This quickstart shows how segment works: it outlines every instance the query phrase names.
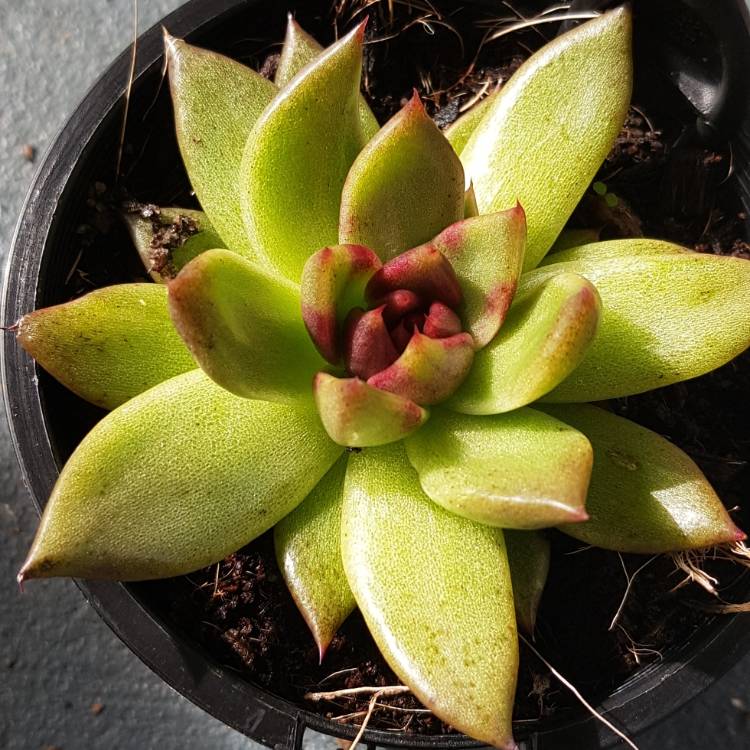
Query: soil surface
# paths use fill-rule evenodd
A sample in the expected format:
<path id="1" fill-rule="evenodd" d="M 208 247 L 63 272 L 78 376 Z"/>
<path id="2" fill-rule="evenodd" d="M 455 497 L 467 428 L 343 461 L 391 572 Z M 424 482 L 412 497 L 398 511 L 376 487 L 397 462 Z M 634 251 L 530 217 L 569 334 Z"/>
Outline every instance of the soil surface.
<path id="1" fill-rule="evenodd" d="M 319 666 L 317 649 L 284 584 L 274 558 L 272 540 L 268 534 L 220 563 L 187 577 L 134 586 L 173 626 L 206 647 L 218 660 L 275 693 L 331 717 L 359 724 L 369 698 L 311 704 L 302 697 L 309 691 L 398 684 L 356 612 L 348 619 Z M 647 558 L 588 548 L 552 530 L 553 563 L 539 615 L 536 647 L 594 703 L 603 698 L 643 666 L 665 659 L 714 617 L 702 605 L 717 602 L 694 585 L 675 589 L 682 577 L 669 557 L 654 559 L 637 577 L 614 630 L 608 629 L 627 587 L 623 566 L 632 574 Z M 750 247 L 745 239 L 746 218 L 728 180 L 731 162 L 726 147 L 685 147 L 675 143 L 694 115 L 679 96 L 664 96 L 664 85 L 648 75 L 638 77 L 632 110 L 615 146 L 570 222 L 571 227 L 603 227 L 602 238 L 643 235 L 676 241 L 701 252 L 750 257 Z M 439 125 L 449 125 L 466 105 L 502 84 L 530 53 L 555 34 L 555 25 L 520 31 L 493 43 L 480 44 L 493 19 L 483 12 L 436 13 L 429 4 L 414 2 L 412 7 L 395 3 L 395 18 L 390 18 L 387 3 L 377 5 L 369 23 L 364 89 L 381 123 L 399 109 L 416 87 Z M 750 355 L 745 355 L 706 377 L 607 404 L 611 409 L 668 437 L 696 460 L 729 508 L 738 506 L 749 492 Z M 138 178 L 138 165 L 147 149 L 128 142 L 124 157 L 133 177 L 115 190 L 100 182 L 92 182 L 87 217 L 78 230 L 81 253 L 68 278 L 66 297 L 112 282 L 112 263 L 118 264 L 118 279 L 145 276 L 134 254 L 99 255 L 102 238 L 119 231 L 110 208 L 126 198 L 194 206 L 183 173 L 165 172 L 165 184 L 154 188 Z M 583 709 L 534 656 L 523 648 L 516 707 L 517 734 L 581 714 Z M 453 731 L 407 695 L 380 699 L 393 708 L 375 711 L 370 728 L 437 734 Z M 735 585 L 740 568 L 715 560 L 706 565 L 721 579 L 727 601 L 743 597 L 748 581 Z M 299 11 L 301 24 L 327 42 L 333 35 L 332 18 Z M 357 3 L 339 0 L 338 29 L 346 28 L 357 14 Z M 266 44 L 264 54 L 247 55 L 257 67 L 270 75 L 276 63 Z M 78 406 L 81 433 L 100 413 Z M 739 526 L 750 527 L 750 516 L 736 513 Z M 46 391 L 65 398 L 50 382 Z M 81 436 L 73 434 L 63 453 Z"/>

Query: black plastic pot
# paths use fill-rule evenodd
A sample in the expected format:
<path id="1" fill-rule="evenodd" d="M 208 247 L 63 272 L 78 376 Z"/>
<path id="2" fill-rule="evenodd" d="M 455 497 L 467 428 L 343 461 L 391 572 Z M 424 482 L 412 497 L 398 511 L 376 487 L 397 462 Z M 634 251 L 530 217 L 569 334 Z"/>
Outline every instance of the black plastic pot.
<path id="1" fill-rule="evenodd" d="M 130 57 L 124 53 L 108 70 L 76 110 L 43 161 L 27 199 L 10 256 L 3 301 L 3 321 L 10 324 L 26 312 L 64 299 L 64 280 L 75 261 L 73 235 L 80 222 L 90 181 L 102 174 L 102 163 L 114 163 Z M 269 693 L 216 663 L 201 647 L 167 628 L 140 586 L 79 581 L 80 590 L 109 626 L 143 661 L 182 694 L 230 726 L 268 746 L 283 750 L 300 747 L 306 727 L 350 739 L 357 729 L 336 724 Z M 43 507 L 64 459 L 97 415 L 43 374 L 15 343 L 11 333 L 3 341 L 3 384 L 11 430 L 22 471 L 38 510 Z M 750 648 L 750 628 L 742 615 L 717 618 L 686 642 L 674 645 L 662 662 L 643 668 L 599 705 L 599 709 L 633 735 L 661 719 L 707 687 Z M 712 21 L 709 30 L 720 35 L 718 66 L 701 72 L 699 61 L 689 60 L 692 78 L 704 88 L 702 119 L 718 129 L 734 133 L 734 185 L 746 207 L 750 209 L 750 111 L 743 109 L 749 99 L 733 89 L 740 56 L 748 50 L 748 12 L 744 0 L 703 3 L 691 0 L 687 4 Z M 173 34 L 233 54 L 255 28 L 268 38 L 281 38 L 288 3 L 265 0 L 193 0 L 163 21 Z M 157 169 L 166 204 L 170 201 L 171 170 L 180 162 L 173 144 L 151 149 L 148 129 L 153 110 L 170 106 L 160 89 L 162 44 L 160 28 L 155 27 L 140 37 L 131 111 L 132 128 L 144 130 L 132 140 L 142 143 L 149 169 L 129 176 L 131 185 L 150 180 Z M 610 747 L 615 739 L 591 719 L 564 725 L 545 725 L 526 737 L 519 731 L 524 749 Z M 369 731 L 364 735 L 367 745 L 442 748 L 478 747 L 477 743 L 465 737 L 424 737 Z M 675 56 L 663 59 L 664 79 L 674 74 Z M 737 597 L 749 594 L 750 584 L 746 579 L 736 587 Z M 679 13 L 685 11 L 681 3 L 664 0 Z"/>

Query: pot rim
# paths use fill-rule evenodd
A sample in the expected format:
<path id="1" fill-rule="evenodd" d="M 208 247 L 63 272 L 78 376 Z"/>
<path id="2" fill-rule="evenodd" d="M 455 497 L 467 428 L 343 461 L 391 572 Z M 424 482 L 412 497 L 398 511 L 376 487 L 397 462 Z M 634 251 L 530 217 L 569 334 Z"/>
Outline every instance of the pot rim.
<path id="1" fill-rule="evenodd" d="M 113 632 L 151 669 L 184 696 L 220 720 L 253 739 L 280 750 L 299 748 L 306 728 L 347 739 L 353 738 L 359 728 L 336 723 L 268 692 L 222 666 L 192 643 L 169 630 L 127 584 L 76 580 L 83 595 Z M 107 124 L 120 113 L 130 66 L 129 48 L 114 61 L 85 96 L 47 150 L 29 190 L 12 240 L 1 297 L 3 321 L 9 326 L 37 305 L 42 264 L 68 188 Z M 642 668 L 597 707 L 633 735 L 658 722 L 708 687 L 750 649 L 750 629 L 742 614 L 725 616 L 706 632 L 692 637 L 665 661 Z M 3 394 L 11 438 L 25 484 L 38 511 L 42 509 L 58 474 L 33 360 L 16 344 L 11 331 L 5 331 L 0 352 Z M 256 4 L 259 0 L 191 0 L 163 19 L 173 35 L 187 37 L 226 21 L 233 14 Z M 550 748 L 581 744 L 582 735 L 597 739 L 600 748 L 610 747 L 617 739 L 590 716 L 533 733 L 518 745 L 522 748 Z M 405 746 L 427 748 L 475 748 L 483 745 L 465 736 L 396 735 L 378 730 L 367 730 L 363 740 L 369 746 Z M 138 58 L 133 87 L 162 64 L 161 24 L 157 24 L 138 37 Z"/>

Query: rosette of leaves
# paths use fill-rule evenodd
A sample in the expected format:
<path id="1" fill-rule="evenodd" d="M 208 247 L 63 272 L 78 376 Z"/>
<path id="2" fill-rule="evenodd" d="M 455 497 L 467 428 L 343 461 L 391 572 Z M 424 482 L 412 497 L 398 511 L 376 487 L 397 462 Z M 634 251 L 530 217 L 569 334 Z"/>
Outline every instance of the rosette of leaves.
<path id="1" fill-rule="evenodd" d="M 190 229 L 151 271 L 158 282 L 113 286 L 22 318 L 17 338 L 38 363 L 78 395 L 111 411 L 86 437 L 63 468 L 19 577 L 68 576 L 137 580 L 179 575 L 215 563 L 273 527 L 280 568 L 323 656 L 336 630 L 357 606 L 385 658 L 411 691 L 440 718 L 479 740 L 504 748 L 513 747 L 511 724 L 518 659 L 517 625 L 530 632 L 549 564 L 549 543 L 538 530 L 553 526 L 584 542 L 616 551 L 653 554 L 733 543 L 744 538 L 695 464 L 668 440 L 588 402 L 634 394 L 706 373 L 734 358 L 750 344 L 750 262 L 701 254 L 656 239 L 595 242 L 546 255 L 616 139 L 631 95 L 631 16 L 623 7 L 581 25 L 543 47 L 495 94 L 442 134 L 415 96 L 381 129 L 360 95 L 363 26 L 325 50 L 291 21 L 274 83 L 230 59 L 166 36 L 166 50 L 179 146 L 202 211 L 166 209 L 154 217 L 129 219 L 135 242 L 147 263 L 155 234 L 172 224 Z"/>

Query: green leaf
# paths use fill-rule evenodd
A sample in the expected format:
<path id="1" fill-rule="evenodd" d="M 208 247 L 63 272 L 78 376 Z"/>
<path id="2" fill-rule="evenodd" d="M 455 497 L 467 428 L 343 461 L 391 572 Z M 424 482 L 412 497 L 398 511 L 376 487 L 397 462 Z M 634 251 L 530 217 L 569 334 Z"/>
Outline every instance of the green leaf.
<path id="1" fill-rule="evenodd" d="M 602 299 L 602 316 L 598 332 L 583 361 L 570 377 L 546 396 L 545 400 L 560 402 L 595 401 L 639 393 L 701 375 L 719 367 L 744 351 L 750 343 L 750 262 L 743 259 L 687 252 L 674 254 L 638 255 L 600 260 L 582 260 L 546 266 L 522 277 L 516 298 L 525 297 L 552 276 L 564 272 L 578 273 L 594 283 Z"/>
<path id="2" fill-rule="evenodd" d="M 550 543 L 542 533 L 533 531 L 504 530 L 504 535 L 511 574 L 516 615 L 518 625 L 528 636 L 533 636 L 535 629 L 537 612 L 546 582 L 550 564 Z"/>
<path id="3" fill-rule="evenodd" d="M 277 560 L 287 585 L 314 638 L 319 650 L 321 663 L 332 638 L 356 605 L 344 572 L 340 544 L 344 483 L 348 456 L 344 454 L 301 504 L 274 527 L 274 540 Z"/>
<path id="4" fill-rule="evenodd" d="M 321 355 L 332 364 L 338 364 L 342 354 L 340 345 L 342 321 L 351 309 L 364 304 L 364 290 L 369 279 L 381 266 L 379 259 L 370 249 L 360 245 L 338 245 L 324 248 L 310 256 L 303 269 L 301 284 L 302 315 L 307 331 Z"/>
<path id="5" fill-rule="evenodd" d="M 250 262 L 236 254 L 225 250 L 206 251 L 186 266 L 169 285 L 169 308 L 175 327 L 204 371 L 221 386 L 239 396 L 291 403 L 310 396 L 313 376 L 324 364 L 310 340 L 301 318 L 298 288 L 288 281 L 266 275 Z"/>
<path id="6" fill-rule="evenodd" d="M 473 337 L 477 348 L 483 348 L 495 337 L 505 318 L 516 290 L 517 281 L 522 270 L 526 235 L 525 215 L 521 206 L 506 211 L 479 216 L 462 221 L 446 229 L 429 244 L 449 260 L 460 283 L 464 298 L 461 316 L 467 330 Z"/>
<path id="7" fill-rule="evenodd" d="M 422 405 L 438 404 L 448 398 L 465 379 L 470 370 L 474 356 L 474 341 L 468 333 L 461 333 L 445 338 L 431 338 L 415 330 L 404 351 L 395 362 L 385 369 L 371 376 L 367 381 L 369 385 L 398 395 Z"/>
<path id="8" fill-rule="evenodd" d="M 460 155 L 470 138 L 492 106 L 500 90 L 496 90 L 474 105 L 454 121 L 444 132 L 444 134 L 455 150 L 456 154 Z"/>
<path id="9" fill-rule="evenodd" d="M 280 88 L 285 86 L 306 66 L 318 58 L 323 51 L 323 47 L 310 35 L 302 29 L 290 14 L 288 20 L 286 35 L 275 77 L 275 83 Z M 359 108 L 359 117 L 363 135 L 367 141 L 374 136 L 379 129 L 379 124 L 364 98 L 360 95 Z"/>
<path id="10" fill-rule="evenodd" d="M 23 317 L 16 325 L 17 340 L 26 351 L 47 371 L 69 389 L 85 400 L 106 409 L 112 409 L 164 380 L 195 368 L 195 363 L 172 325 L 167 308 L 167 292 L 164 286 L 148 283 L 118 285 L 96 290 L 74 301 L 38 310 Z"/>
<path id="11" fill-rule="evenodd" d="M 356 447 L 379 446 L 399 440 L 421 427 L 429 417 L 429 412 L 408 399 L 373 387 L 358 378 L 341 379 L 322 372 L 316 376 L 314 383 L 314 395 L 322 423 L 332 440 L 341 446 Z"/>
<path id="12" fill-rule="evenodd" d="M 541 261 L 540 265 L 555 261 L 550 256 L 561 251 L 579 247 L 590 244 L 599 242 L 601 231 L 600 229 L 584 228 L 580 229 L 574 228 L 570 228 L 562 231 L 555 241 L 547 256 Z"/>
<path id="13" fill-rule="evenodd" d="M 511 722 L 518 662 L 518 648 L 510 576 L 501 532 L 463 519 L 440 509 L 424 495 L 400 444 L 351 455 L 346 481 L 342 525 L 342 552 L 346 573 L 357 603 L 380 650 L 395 672 L 420 700 L 441 719 L 474 738 L 501 748 L 513 749 Z"/>
<path id="14" fill-rule="evenodd" d="M 473 184 L 470 184 L 465 193 L 464 218 L 472 218 L 480 215 L 475 192 Z"/>
<path id="15" fill-rule="evenodd" d="M 276 94 L 275 85 L 253 70 L 219 54 L 190 45 L 165 33 L 165 46 L 178 142 L 188 175 L 202 207 L 228 248 L 249 257 L 254 256 L 247 237 L 240 208 L 239 179 L 242 156 L 253 125 Z"/>
<path id="16" fill-rule="evenodd" d="M 628 553 L 651 554 L 706 547 L 743 540 L 745 536 L 734 524 L 702 472 L 685 453 L 661 436 L 628 420 L 591 405 L 544 405 L 544 410 L 586 434 L 594 449 L 594 463 L 587 501 L 588 522 L 560 527 L 564 532 L 588 544 Z"/>
<path id="17" fill-rule="evenodd" d="M 124 218 L 137 252 L 150 276 L 156 283 L 165 283 L 168 278 L 205 250 L 223 248 L 224 243 L 214 229 L 204 212 L 195 210 L 172 207 L 164 207 L 154 211 L 151 216 L 146 217 L 141 210 L 124 214 Z M 160 254 L 165 254 L 164 265 L 160 270 Z"/>
<path id="18" fill-rule="evenodd" d="M 373 249 L 384 262 L 412 248 L 428 241 L 447 226 L 463 218 L 465 201 L 463 168 L 453 149 L 427 113 L 415 91 L 409 103 L 387 123 L 362 151 L 353 164 L 345 183 L 341 201 L 339 239 L 341 243 L 363 244 Z"/>
<path id="19" fill-rule="evenodd" d="M 300 72 L 264 112 L 250 134 L 240 170 L 239 181 L 244 222 L 253 248 L 283 275 L 298 283 L 306 259 L 321 247 L 337 244 L 341 192 L 350 167 L 365 142 L 359 122 L 358 108 L 364 26 L 360 25 Z"/>
<path id="20" fill-rule="evenodd" d="M 214 563 L 268 530 L 304 499 L 341 454 L 341 448 L 331 442 L 320 427 L 314 410 L 237 398 L 208 379 L 201 371 L 193 371 L 157 386 L 110 413 L 87 435 L 64 467 L 49 500 L 31 550 L 19 577 L 23 579 L 54 576 L 138 580 L 180 575 Z"/>
<path id="21" fill-rule="evenodd" d="M 690 253 L 693 251 L 670 242 L 646 238 L 632 238 L 590 242 L 585 244 L 580 243 L 563 248 L 546 256 L 540 264 L 540 267 L 559 263 L 575 261 L 589 262 L 645 255 L 669 255 Z"/>
<path id="22" fill-rule="evenodd" d="M 499 334 L 486 348 L 477 353 L 470 374 L 448 404 L 451 409 L 470 414 L 492 414 L 510 411 L 533 402 L 549 392 L 576 369 L 594 340 L 600 315 L 601 305 L 596 288 L 584 278 L 573 273 L 561 273 L 545 280 L 545 284 L 532 295 L 513 305 Z"/>
<path id="23" fill-rule="evenodd" d="M 428 424 L 406 440 L 407 453 L 427 495 L 446 509 L 477 522 L 504 528 L 533 529 L 586 519 L 584 507 L 592 460 L 591 447 L 583 434 L 552 418 L 528 407 L 507 414 L 478 417 L 436 410 Z"/>
<path id="24" fill-rule="evenodd" d="M 623 6 L 577 27 L 544 46 L 524 63 L 501 89 L 461 153 L 467 177 L 473 181 L 481 213 L 488 213 L 507 208 L 520 201 L 526 211 L 528 223 L 528 241 L 524 269 L 534 268 L 552 245 L 610 150 L 624 122 L 630 100 L 632 81 L 631 39 L 631 11 Z"/>

